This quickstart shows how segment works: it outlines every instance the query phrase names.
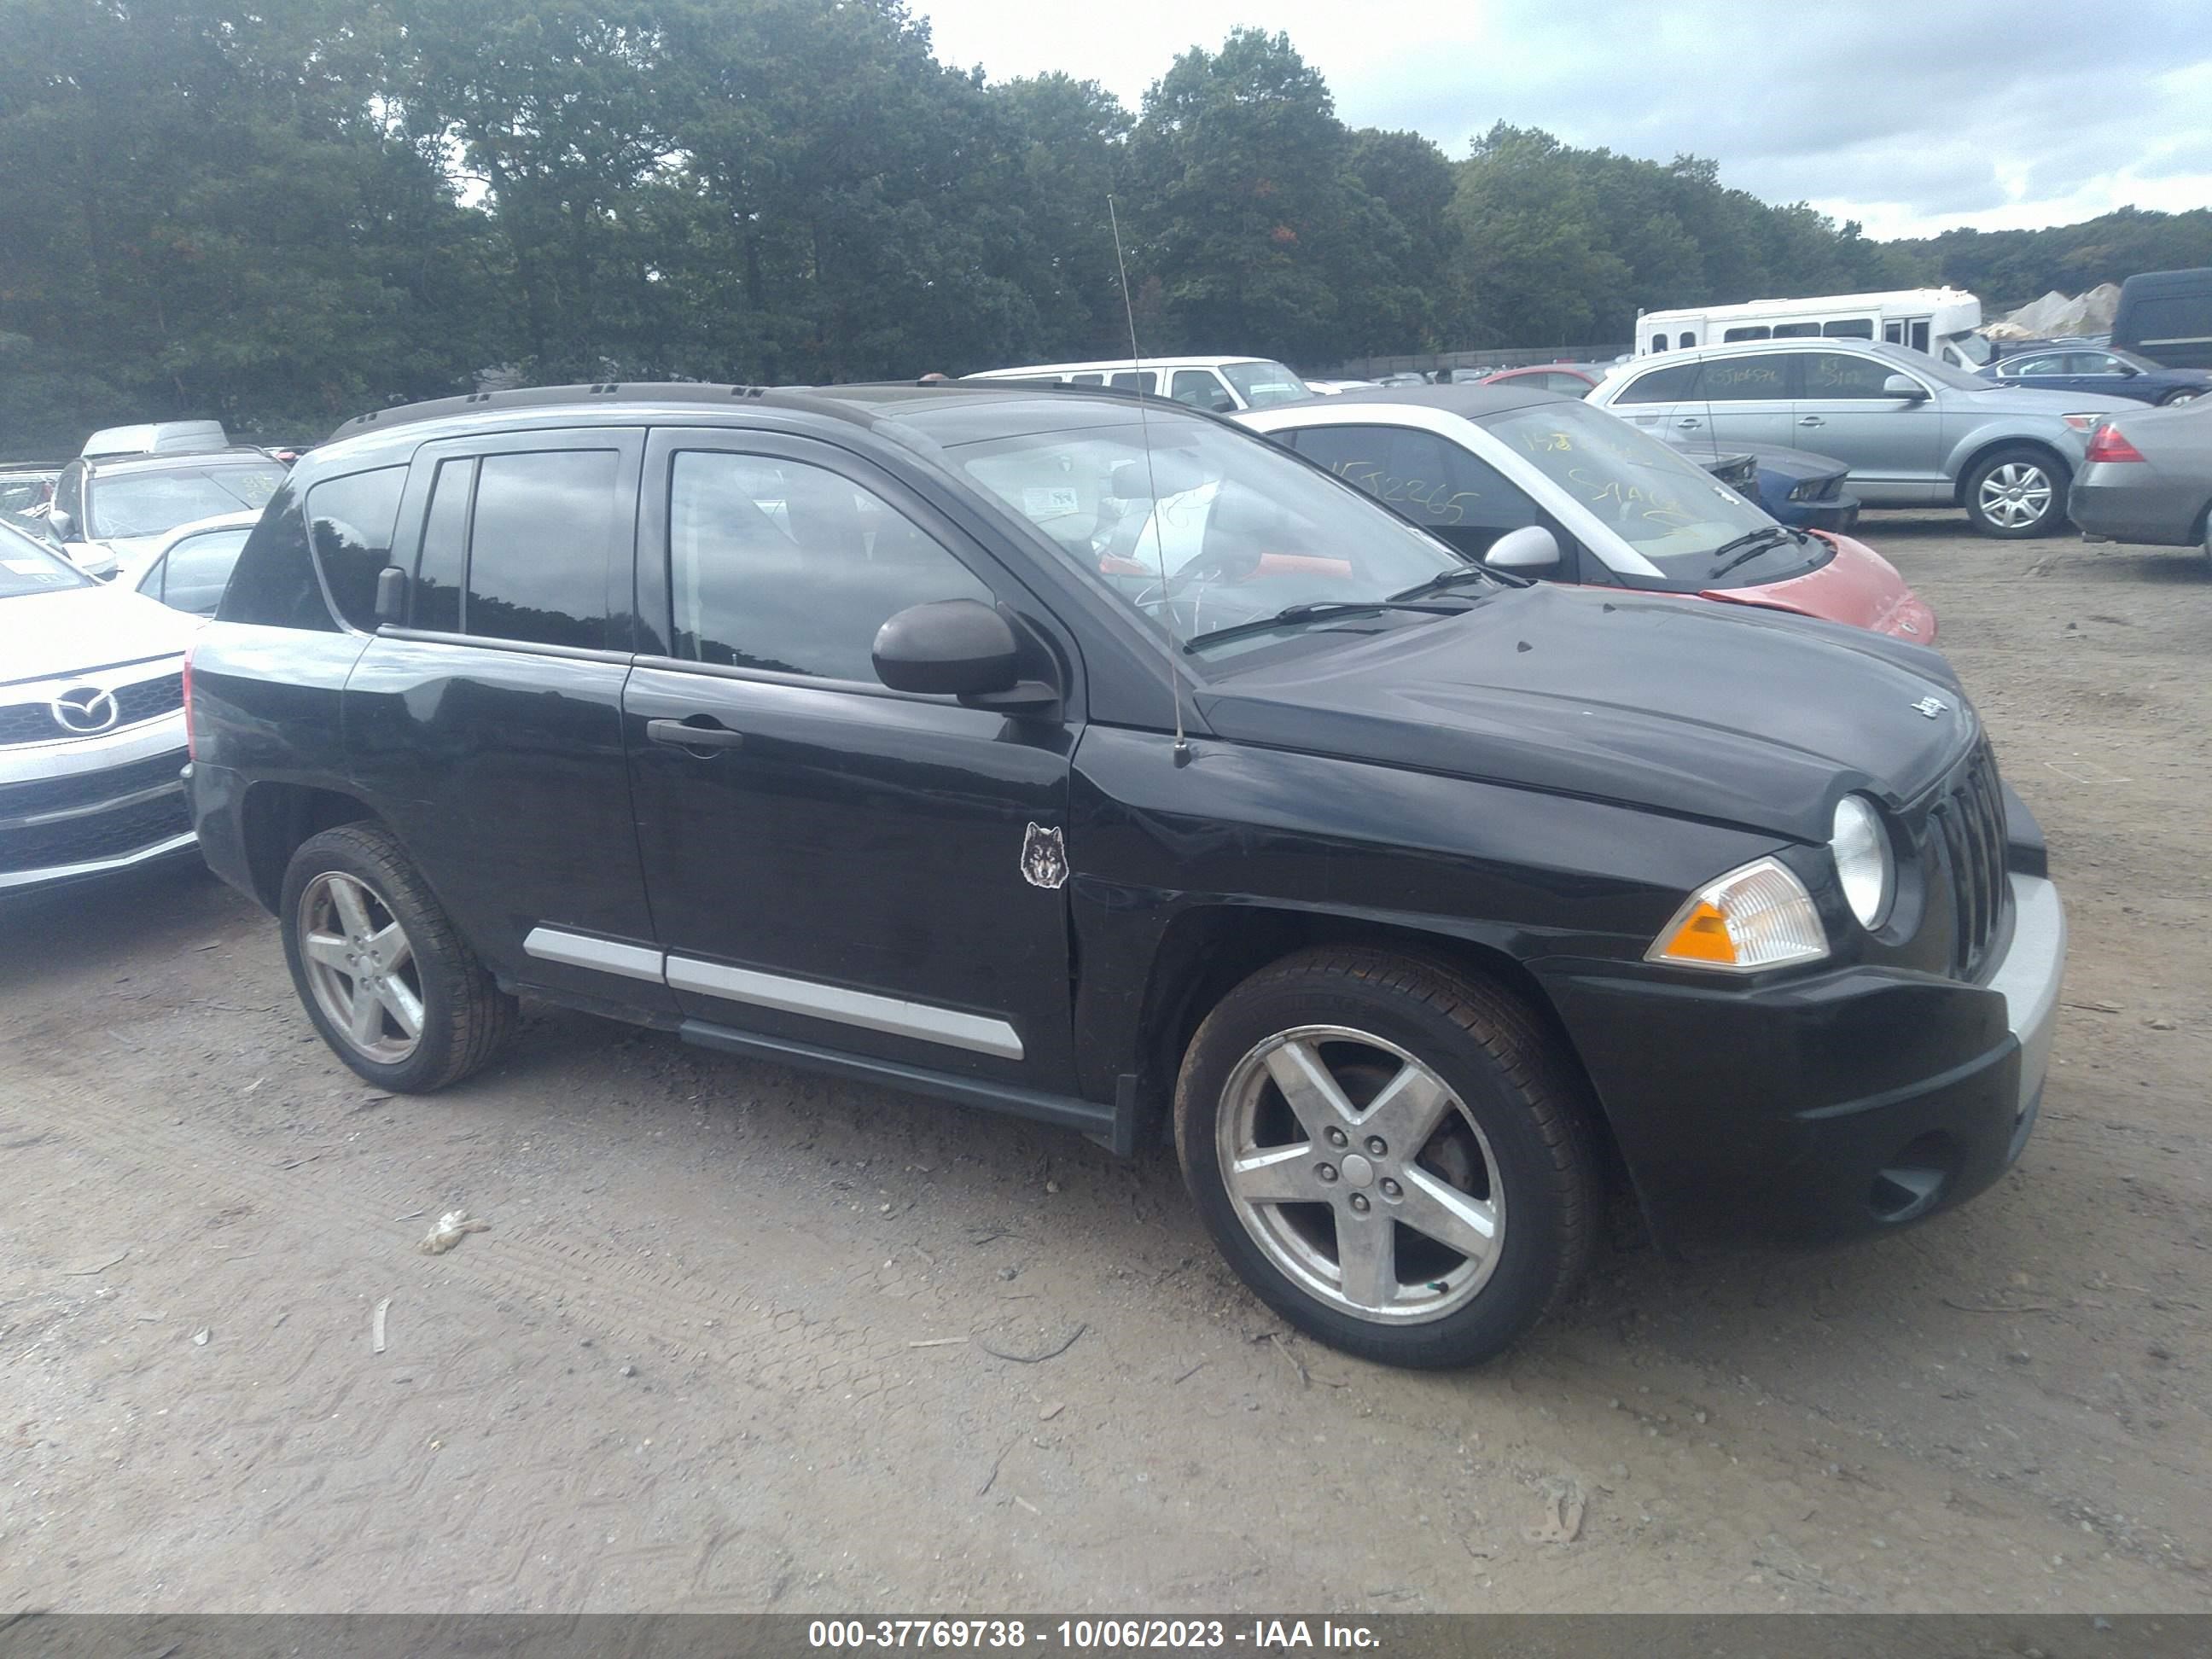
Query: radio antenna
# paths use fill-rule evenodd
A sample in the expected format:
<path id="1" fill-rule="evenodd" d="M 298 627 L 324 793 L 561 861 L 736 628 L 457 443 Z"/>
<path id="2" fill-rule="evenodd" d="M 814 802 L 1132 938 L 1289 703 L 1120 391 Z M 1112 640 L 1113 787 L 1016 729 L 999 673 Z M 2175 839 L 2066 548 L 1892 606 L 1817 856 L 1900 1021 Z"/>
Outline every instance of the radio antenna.
<path id="1" fill-rule="evenodd" d="M 1107 200 L 1131 349 L 1131 358 L 1151 507 L 1150 515 L 1162 588 L 1161 621 L 1167 635 L 1164 666 L 1174 718 L 1174 764 L 1187 765 L 1190 757 L 1181 701 L 1172 608 L 1166 601 L 1168 574 L 1164 547 L 1164 530 L 1150 441 L 1146 391 L 1142 384 L 1143 371 L 1114 196 L 1109 192 Z"/>

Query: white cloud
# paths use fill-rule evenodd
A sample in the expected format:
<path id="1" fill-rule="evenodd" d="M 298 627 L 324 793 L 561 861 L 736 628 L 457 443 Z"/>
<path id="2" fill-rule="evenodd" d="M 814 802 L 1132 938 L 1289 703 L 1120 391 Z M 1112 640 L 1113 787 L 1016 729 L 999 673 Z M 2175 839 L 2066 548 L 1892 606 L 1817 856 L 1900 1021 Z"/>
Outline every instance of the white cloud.
<path id="1" fill-rule="evenodd" d="M 945 63 L 982 65 L 994 80 L 1057 70 L 1104 83 L 1133 107 L 1181 51 L 1216 45 L 1240 23 L 1285 32 L 1328 80 L 1347 123 L 1419 130 L 1455 155 L 1497 119 L 1547 129 L 1567 142 L 1664 161 L 1684 150 L 1717 159 L 1724 182 L 1779 202 L 1803 199 L 1880 237 L 1925 234 L 1960 223 L 1990 229 L 2069 222 L 2129 204 L 2173 210 L 2211 204 L 2212 9 L 2203 0 L 2131 0 L 2128 5 L 2021 9 L 2009 0 L 1954 0 L 1941 10 L 1901 3 L 1784 9 L 1734 0 L 1674 0 L 1671 5 L 1468 4 L 1468 0 L 1120 0 L 1110 7 L 1055 7 L 1006 0 L 918 0 Z"/>

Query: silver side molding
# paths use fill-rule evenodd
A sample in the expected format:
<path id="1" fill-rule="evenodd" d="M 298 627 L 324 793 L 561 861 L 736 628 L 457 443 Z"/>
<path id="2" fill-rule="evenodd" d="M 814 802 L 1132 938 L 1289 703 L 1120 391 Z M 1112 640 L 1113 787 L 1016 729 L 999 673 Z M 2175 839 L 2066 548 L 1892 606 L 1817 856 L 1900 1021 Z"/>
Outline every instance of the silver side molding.
<path id="1" fill-rule="evenodd" d="M 1022 1040 L 1012 1024 L 1001 1019 L 847 988 L 662 953 L 652 948 L 616 942 L 541 925 L 532 929 L 524 940 L 525 953 L 539 959 L 670 986 L 673 988 L 1018 1061 L 1025 1054 Z"/>
<path id="2" fill-rule="evenodd" d="M 1025 1050 L 1013 1025 L 1001 1020 L 823 984 L 671 956 L 665 964 L 666 982 L 672 988 L 895 1035 L 951 1046 L 1000 1058 L 1019 1060 Z"/>
<path id="3" fill-rule="evenodd" d="M 532 928 L 523 942 L 526 953 L 540 959 L 658 983 L 664 981 L 663 954 L 650 948 L 618 943 L 541 926 Z"/>

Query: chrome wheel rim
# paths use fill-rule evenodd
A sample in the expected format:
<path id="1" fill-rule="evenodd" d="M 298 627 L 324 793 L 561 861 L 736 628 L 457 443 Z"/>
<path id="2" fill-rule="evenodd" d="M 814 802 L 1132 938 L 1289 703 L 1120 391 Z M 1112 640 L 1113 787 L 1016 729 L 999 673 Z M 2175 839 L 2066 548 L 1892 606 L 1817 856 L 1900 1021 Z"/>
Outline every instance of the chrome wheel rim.
<path id="1" fill-rule="evenodd" d="M 299 951 L 313 997 L 331 1027 L 356 1054 L 380 1064 L 398 1064 L 413 1054 L 422 1040 L 423 1013 L 422 979 L 410 941 L 387 903 L 367 884 L 344 872 L 329 872 L 312 878 L 302 892 L 297 915 Z"/>
<path id="2" fill-rule="evenodd" d="M 1273 1266 L 1325 1305 L 1370 1323 L 1401 1325 L 1431 1322 L 1455 1313 L 1479 1295 L 1494 1271 L 1505 1231 L 1505 1195 L 1488 1139 L 1464 1103 L 1432 1068 L 1386 1039 L 1349 1027 L 1310 1024 L 1284 1030 L 1255 1045 L 1231 1070 L 1217 1116 L 1216 1148 L 1224 1185 L 1237 1218 Z"/>
<path id="3" fill-rule="evenodd" d="M 1984 516 L 2002 528 L 2018 528 L 2037 522 L 2050 511 L 2054 492 L 2049 473 L 2038 465 L 2015 462 L 1999 465 L 1984 477 L 1978 490 L 1978 501 Z"/>

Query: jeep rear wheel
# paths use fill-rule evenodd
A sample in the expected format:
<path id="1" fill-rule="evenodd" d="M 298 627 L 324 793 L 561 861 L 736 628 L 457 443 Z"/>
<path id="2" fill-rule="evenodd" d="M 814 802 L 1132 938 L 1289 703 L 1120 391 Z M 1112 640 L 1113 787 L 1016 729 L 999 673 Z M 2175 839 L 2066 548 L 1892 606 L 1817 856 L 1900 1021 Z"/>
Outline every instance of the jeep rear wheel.
<path id="1" fill-rule="evenodd" d="M 1501 1352 L 1569 1292 L 1591 1251 L 1597 1197 L 1587 1106 L 1571 1068 L 1519 1002 L 1486 983 L 1381 952 L 1343 949 L 1302 953 L 1256 974 L 1224 997 L 1194 1035 L 1178 1081 L 1176 1129 L 1185 1178 L 1217 1245 L 1261 1299 L 1316 1338 L 1381 1363 L 1431 1368 L 1469 1364 Z"/>
<path id="2" fill-rule="evenodd" d="M 286 957 L 301 1000 L 325 1042 L 356 1073 L 380 1086 L 404 1092 L 428 1092 L 477 1070 L 503 1041 L 515 1020 L 515 1000 L 498 988 L 389 833 L 369 824 L 349 824 L 322 832 L 301 845 L 289 864 L 282 893 Z"/>

